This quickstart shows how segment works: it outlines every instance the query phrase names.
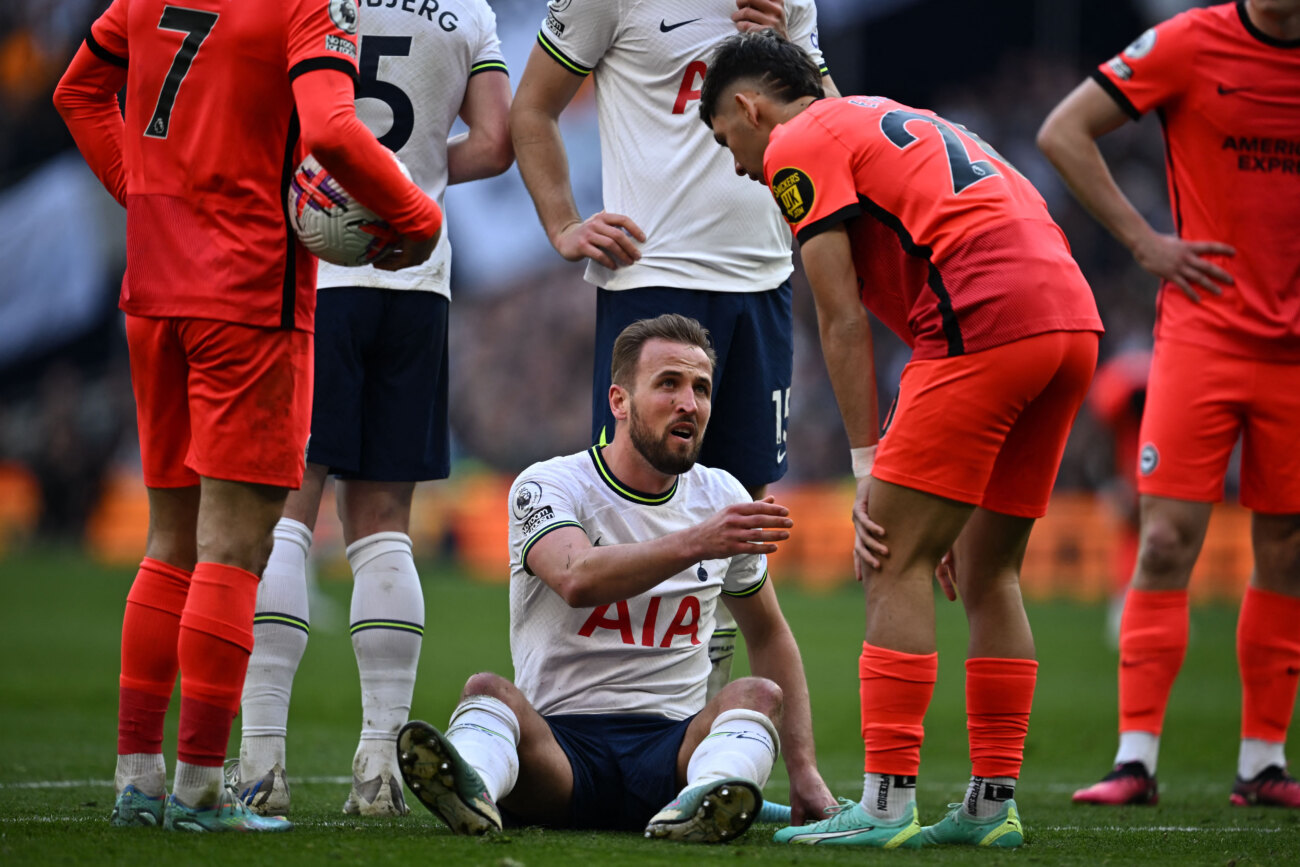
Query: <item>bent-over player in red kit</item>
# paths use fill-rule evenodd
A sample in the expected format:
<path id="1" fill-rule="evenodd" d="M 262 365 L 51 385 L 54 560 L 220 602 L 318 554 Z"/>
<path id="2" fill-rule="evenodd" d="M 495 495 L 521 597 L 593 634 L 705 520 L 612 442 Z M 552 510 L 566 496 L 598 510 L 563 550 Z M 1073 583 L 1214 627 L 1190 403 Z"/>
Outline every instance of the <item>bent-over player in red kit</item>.
<path id="1" fill-rule="evenodd" d="M 353 0 L 290 0 L 272 5 L 190 0 L 183 8 L 155 0 L 116 0 L 95 23 L 56 90 L 55 102 L 94 173 L 127 210 L 127 269 L 119 299 L 126 321 L 150 522 L 146 553 L 127 599 L 123 627 L 114 826 L 145 825 L 190 831 L 287 831 L 288 822 L 255 816 L 223 786 L 222 764 L 251 649 L 256 588 L 287 491 L 301 484 L 311 405 L 315 261 L 297 241 L 285 213 L 287 184 L 297 162 L 310 150 L 344 186 L 403 233 L 387 267 L 397 268 L 426 259 L 440 234 L 441 212 L 397 167 L 353 113 L 358 5 Z M 177 762 L 172 796 L 166 799 L 162 743 L 164 720 L 178 670 L 182 678 Z M 116 95 L 126 86 L 125 118 Z"/>
<path id="2" fill-rule="evenodd" d="M 866 636 L 859 664 L 866 777 L 862 801 L 812 825 L 780 830 L 777 841 L 893 848 L 937 843 L 1016 847 L 1024 838 L 1014 798 L 1036 678 L 1035 648 L 1020 596 L 1019 573 L 1031 527 L 1044 513 L 1070 428 L 1094 373 L 1101 324 L 1091 292 L 1036 190 L 978 136 L 933 114 L 879 96 L 823 99 L 815 69 L 800 50 L 769 32 L 728 38 L 713 57 L 702 90 L 701 115 L 734 156 L 737 172 L 768 185 L 797 238 L 818 311 L 822 347 L 849 438 L 857 486 L 855 564 L 866 593 Z M 932 581 L 938 567 L 959 592 L 971 626 L 966 688 L 972 775 L 965 800 L 936 824 L 921 829 L 914 803 L 923 727 L 937 672 Z M 912 347 L 891 425 L 876 450 L 877 405 L 868 309 Z"/>
<path id="3" fill-rule="evenodd" d="M 1300 675 L 1300 407 L 1300 112 L 1300 0 L 1251 0 L 1187 11 L 1155 27 L 1100 67 L 1051 113 L 1039 134 L 1039 144 L 1080 200 L 1147 270 L 1161 278 L 1154 353 L 1136 460 L 1140 510 L 1140 551 L 1120 624 L 1119 746 L 1112 771 L 1101 782 L 1074 793 L 1076 803 L 1153 805 L 1158 797 L 1155 768 L 1169 695 L 1187 649 L 1189 618 L 1188 585 L 1236 441 L 1242 439 L 1240 502 L 1251 510 L 1255 565 L 1238 620 L 1237 654 L 1243 688 L 1241 742 L 1231 803 L 1300 807 L 1300 784 L 1288 774 L 1284 749 Z M 1175 235 L 1161 235 L 1130 205 L 1108 170 L 1094 139 L 1153 109 L 1162 119 Z"/>

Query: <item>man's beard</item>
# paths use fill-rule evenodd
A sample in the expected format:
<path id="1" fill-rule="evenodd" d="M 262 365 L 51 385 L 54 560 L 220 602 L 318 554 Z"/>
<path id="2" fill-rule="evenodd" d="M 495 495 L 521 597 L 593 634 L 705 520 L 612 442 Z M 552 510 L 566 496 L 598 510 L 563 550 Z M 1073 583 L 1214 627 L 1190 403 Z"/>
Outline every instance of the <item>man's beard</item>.
<path id="1" fill-rule="evenodd" d="M 669 439 L 679 439 L 666 431 L 659 437 L 641 420 L 633 402 L 629 415 L 629 430 L 631 441 L 634 447 L 654 469 L 666 475 L 679 475 L 688 471 L 694 466 L 702 446 L 702 435 L 698 438 L 689 452 L 684 454 L 676 453 L 670 448 Z M 702 431 L 696 420 L 697 437 Z"/>

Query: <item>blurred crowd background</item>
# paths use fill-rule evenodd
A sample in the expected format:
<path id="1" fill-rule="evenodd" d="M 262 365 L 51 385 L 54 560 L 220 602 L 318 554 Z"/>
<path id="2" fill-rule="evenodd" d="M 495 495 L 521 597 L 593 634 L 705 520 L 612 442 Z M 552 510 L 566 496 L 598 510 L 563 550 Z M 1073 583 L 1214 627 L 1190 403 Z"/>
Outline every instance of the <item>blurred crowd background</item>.
<path id="1" fill-rule="evenodd" d="M 139 463 L 125 343 L 116 301 L 124 260 L 124 214 L 91 176 L 51 103 L 53 87 L 106 0 L 6 0 L 0 23 L 0 312 L 0 548 L 15 535 L 78 545 L 114 477 L 130 476 Z M 1048 111 L 1096 65 L 1114 55 L 1148 26 L 1193 4 L 1178 0 L 819 0 L 820 44 L 841 93 L 884 95 L 933 110 L 978 132 L 1035 183 L 1061 226 L 1096 294 L 1107 330 L 1101 349 L 1103 360 L 1150 347 L 1156 282 L 1076 204 L 1034 145 L 1035 132 Z M 587 439 L 595 290 L 582 280 L 582 265 L 566 263 L 549 247 L 516 169 L 498 178 L 450 189 L 447 198 L 448 226 L 454 249 L 451 414 L 458 474 L 488 471 L 505 478 L 533 461 L 582 449 Z M 796 273 L 796 372 L 791 402 L 789 487 L 832 484 L 848 476 L 847 446 L 821 359 L 811 295 Z M 1105 137 L 1102 146 L 1123 189 L 1158 228 L 1170 227 L 1159 124 L 1153 116 Z M 1076 426 L 1057 486 L 1062 494 L 1105 492 L 1115 476 L 1112 438 L 1103 419 L 1086 411 Z M 594 107 L 588 88 L 562 120 L 580 208 L 587 214 L 600 208 L 599 151 Z M 545 9 L 543 0 L 491 0 L 514 83 L 521 75 Z M 905 347 L 881 327 L 876 339 L 882 410 L 890 405 L 907 353 Z"/>

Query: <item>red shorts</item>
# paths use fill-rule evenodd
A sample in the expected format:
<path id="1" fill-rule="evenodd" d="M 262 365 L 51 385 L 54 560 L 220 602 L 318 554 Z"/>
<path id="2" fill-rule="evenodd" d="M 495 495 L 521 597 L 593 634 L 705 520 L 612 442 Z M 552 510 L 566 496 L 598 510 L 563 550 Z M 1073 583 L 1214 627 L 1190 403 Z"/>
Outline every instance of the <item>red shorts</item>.
<path id="1" fill-rule="evenodd" d="M 1240 500 L 1244 506 L 1258 512 L 1284 514 L 1300 512 L 1300 364 L 1267 361 L 1230 355 L 1202 346 L 1161 339 L 1156 344 L 1148 393 L 1141 425 L 1138 464 L 1138 490 L 1142 494 L 1199 502 L 1221 501 L 1228 462 L 1239 436 L 1242 440 Z"/>
<path id="2" fill-rule="evenodd" d="M 311 410 L 313 366 L 311 334 L 203 319 L 142 317 L 127 314 L 126 329 L 137 412 L 144 481 L 148 487 L 169 488 L 198 485 L 199 476 L 293 488 L 301 486 Z"/>
<path id="3" fill-rule="evenodd" d="M 1040 518 L 1046 511 L 1070 428 L 1087 393 L 1096 364 L 1099 336 L 1096 332 L 1057 331 L 1033 336 L 969 355 L 909 362 L 902 373 L 898 403 L 887 434 L 880 442 L 872 473 L 875 478 L 1016 517 Z"/>

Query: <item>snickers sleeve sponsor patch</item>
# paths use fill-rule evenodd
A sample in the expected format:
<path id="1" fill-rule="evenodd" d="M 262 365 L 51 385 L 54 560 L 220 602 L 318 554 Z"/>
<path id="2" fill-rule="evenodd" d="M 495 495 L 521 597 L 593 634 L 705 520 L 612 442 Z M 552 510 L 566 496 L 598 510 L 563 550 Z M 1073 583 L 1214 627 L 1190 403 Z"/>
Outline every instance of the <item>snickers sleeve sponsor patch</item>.
<path id="1" fill-rule="evenodd" d="M 843 144 L 829 134 L 815 118 L 802 123 L 792 122 L 775 131 L 765 154 L 765 171 L 774 200 L 781 214 L 801 241 L 858 214 L 858 201 L 850 154 Z"/>

